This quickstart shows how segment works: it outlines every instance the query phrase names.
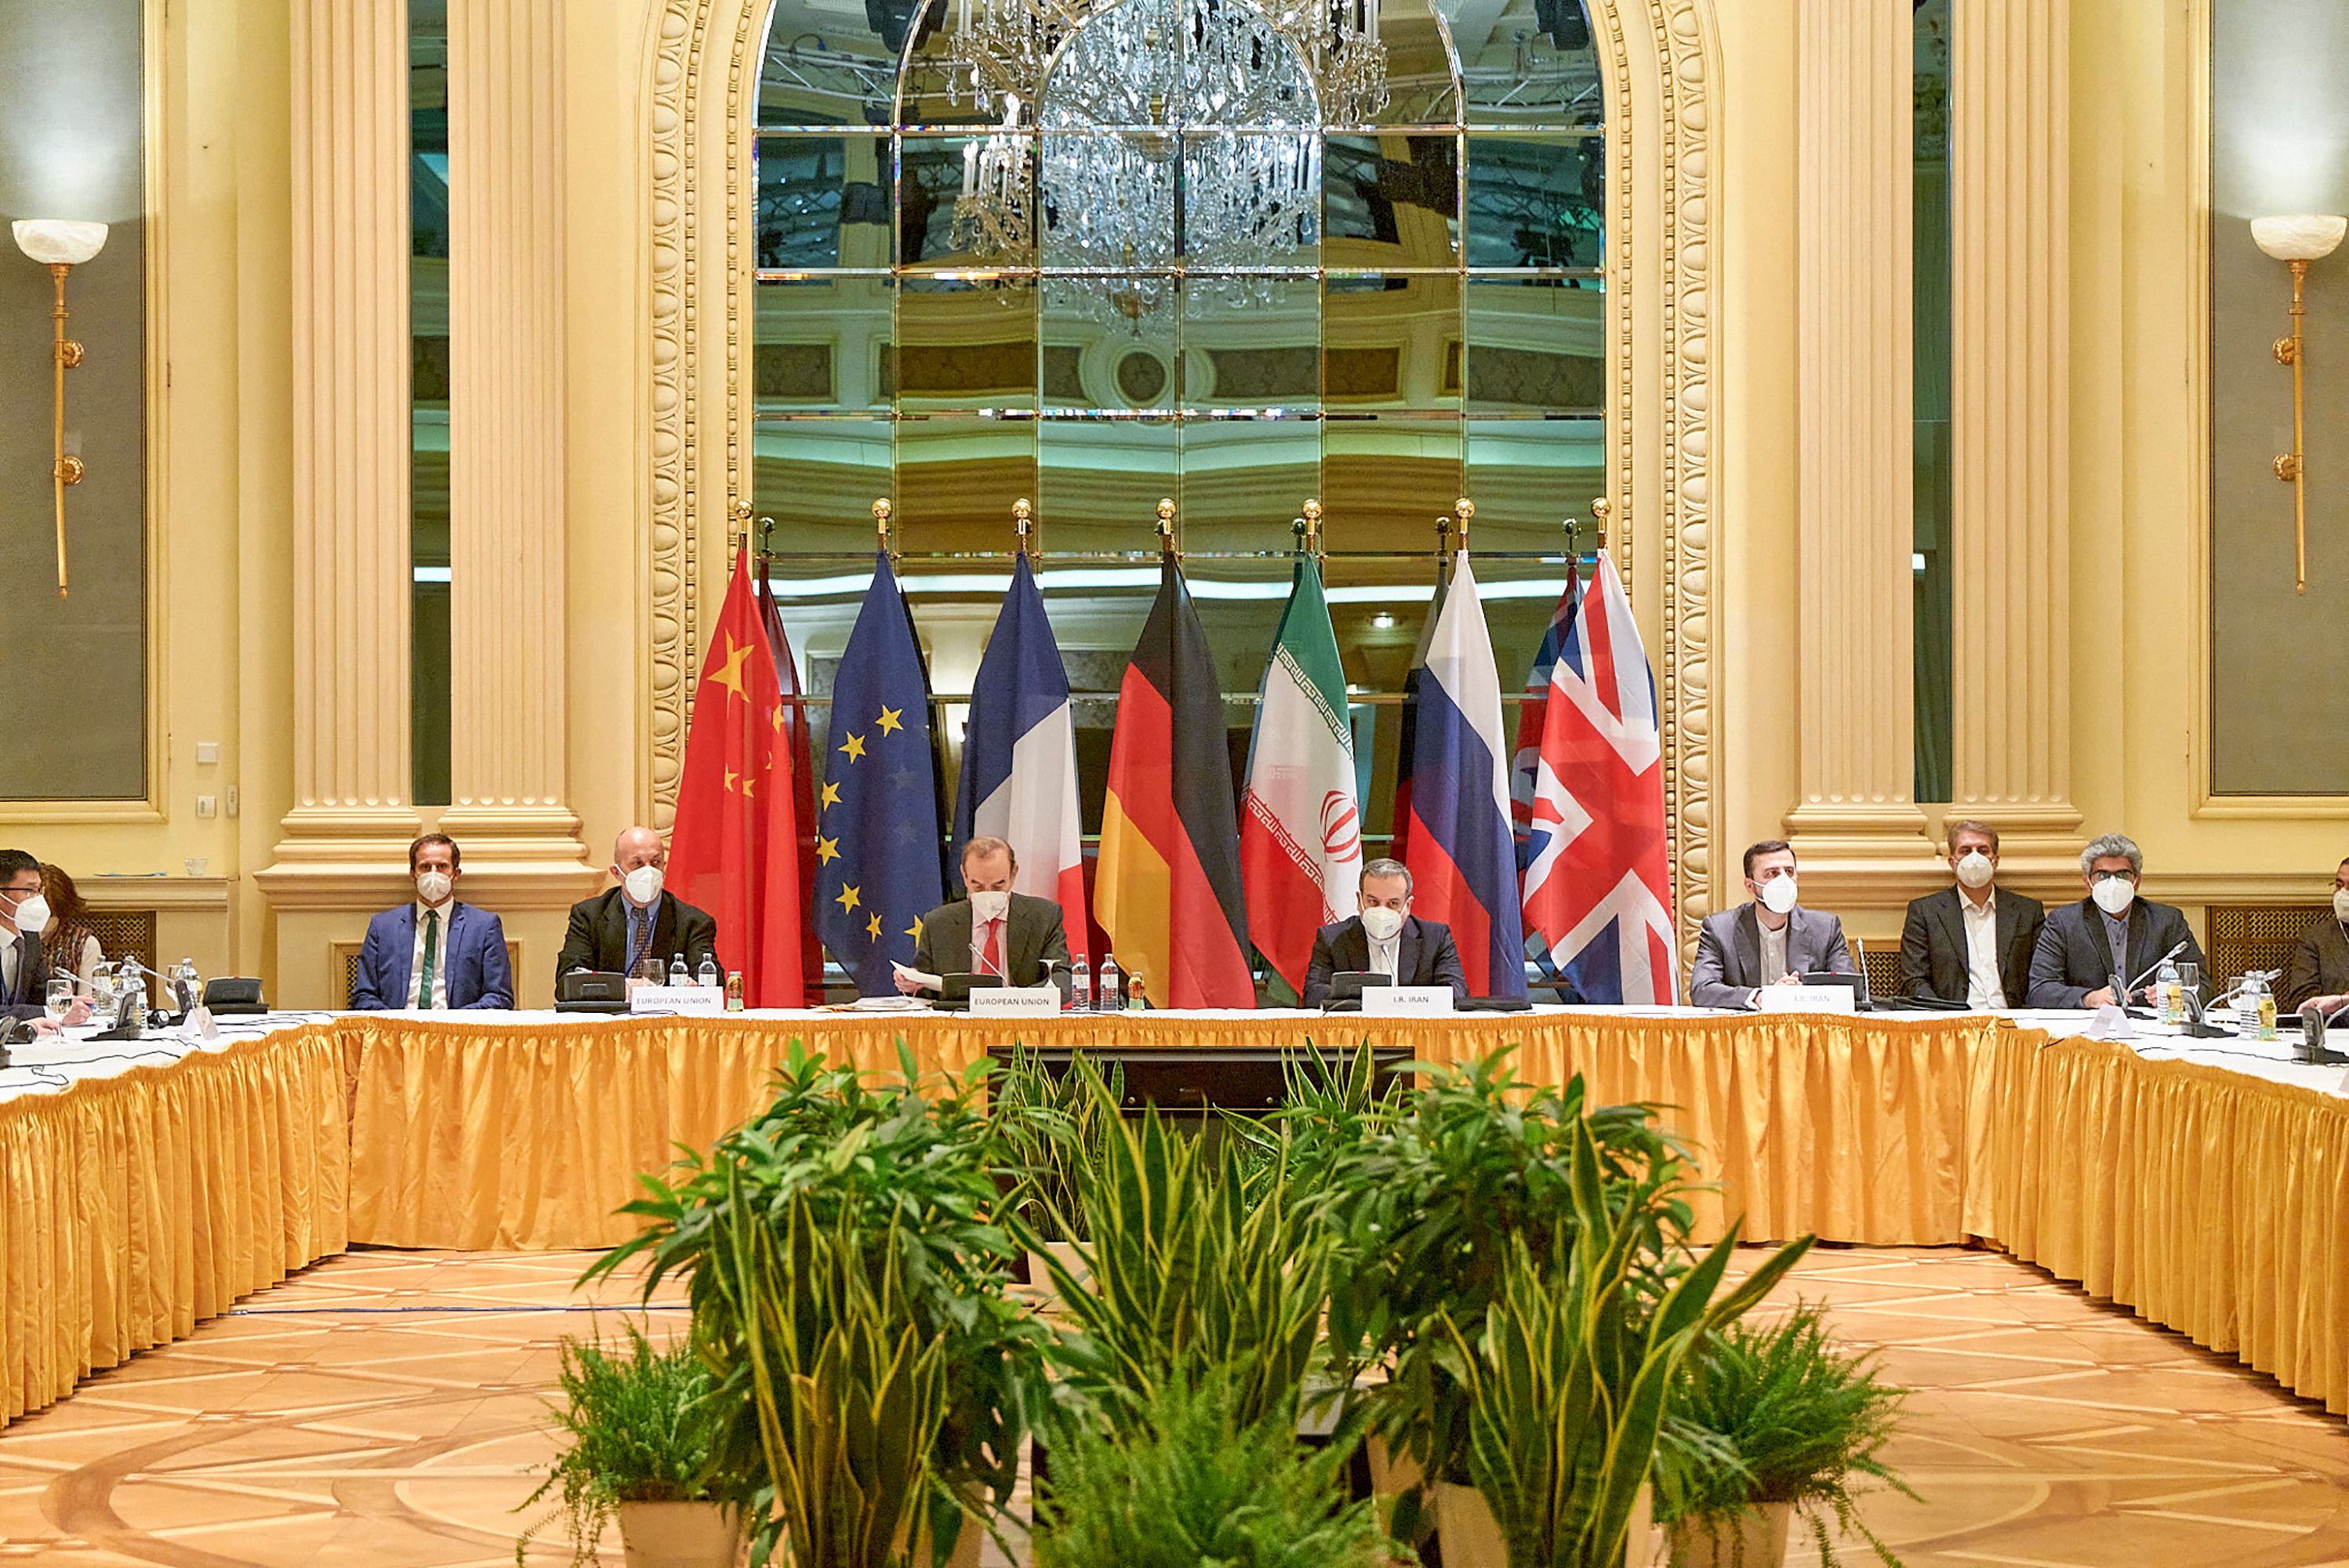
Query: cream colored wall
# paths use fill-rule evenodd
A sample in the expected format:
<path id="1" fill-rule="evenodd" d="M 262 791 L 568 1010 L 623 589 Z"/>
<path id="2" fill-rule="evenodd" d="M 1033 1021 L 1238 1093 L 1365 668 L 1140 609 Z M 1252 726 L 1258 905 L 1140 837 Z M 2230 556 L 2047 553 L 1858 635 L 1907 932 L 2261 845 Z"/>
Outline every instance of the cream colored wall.
<path id="1" fill-rule="evenodd" d="M 10 835 L 78 870 L 173 871 L 200 856 L 217 882 L 180 887 L 163 945 L 191 950 L 208 970 L 260 973 L 286 1005 L 323 1004 L 330 953 L 398 892 L 401 867 L 378 847 L 321 890 L 273 903 L 256 889 L 295 809 L 294 608 L 315 583 L 296 578 L 293 438 L 292 69 L 286 10 L 255 0 L 206 0 L 154 13 L 162 68 L 152 74 L 160 321 L 171 373 L 155 420 L 162 794 L 155 820 L 13 822 Z M 2349 836 L 2349 802 L 2199 804 L 2201 437 L 2198 366 L 2203 15 L 2196 5 L 2071 0 L 2069 254 L 2068 620 L 2071 798 L 2085 832 L 2125 827 L 2147 847 L 2151 892 L 2198 907 L 2215 899 L 2320 892 Z M 487 876 L 468 890 L 502 912 L 525 949 L 524 1000 L 543 1000 L 567 898 L 593 886 L 613 832 L 649 811 L 648 520 L 654 511 L 651 151 L 647 134 L 657 0 L 572 0 L 561 15 L 562 444 L 567 806 L 587 847 L 585 862 L 504 903 Z M 1712 675 L 1719 692 L 1715 901 L 1737 901 L 1737 849 L 1782 832 L 1805 795 L 1801 732 L 1803 548 L 1800 175 L 1802 0 L 1716 0 L 1712 187 L 1719 224 L 1710 504 L 1719 598 Z M 1902 903 L 1936 876 L 1930 861 L 1899 876 L 1821 878 L 1857 931 L 1889 937 Z M 1840 651 L 1837 680 L 1903 682 L 1852 651 Z M 239 815 L 197 820 L 192 799 L 233 787 Z M 2052 897 L 2068 892 L 2053 849 L 2033 882 Z M 222 764 L 197 768 L 196 740 L 220 741 Z M 705 552 L 695 564 L 707 588 L 724 568 Z M 722 484 L 723 457 L 709 452 L 703 482 Z"/>

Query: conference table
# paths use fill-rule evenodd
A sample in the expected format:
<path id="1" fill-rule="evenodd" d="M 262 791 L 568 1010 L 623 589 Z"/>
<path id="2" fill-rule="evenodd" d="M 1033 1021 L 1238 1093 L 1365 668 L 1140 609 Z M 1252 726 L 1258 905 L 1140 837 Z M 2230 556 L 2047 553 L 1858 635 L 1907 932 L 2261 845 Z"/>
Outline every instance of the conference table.
<path id="1" fill-rule="evenodd" d="M 905 1050 L 921 1074 L 963 1074 L 1002 1044 L 1183 1048 L 1401 1046 L 1425 1062 L 1465 1062 L 1500 1052 L 1520 1081 L 1550 1085 L 1582 1075 L 1595 1103 L 1645 1101 L 1697 1152 L 1700 1232 L 1902 1246 L 1989 1243 L 2349 1414 L 2349 1096 L 2342 1068 L 2295 1065 L 2286 1043 L 2184 1039 L 2142 1026 L 2135 1041 L 2087 1038 L 2088 1015 L 1726 1015 L 1691 1009 L 1538 1008 L 1527 1014 L 1392 1018 L 1279 1011 L 1081 1015 L 1017 1020 L 930 1013 L 821 1011 L 605 1018 L 533 1013 L 272 1015 L 200 1039 L 190 1031 L 123 1044 L 70 1035 L 21 1048 L 0 1076 L 0 1423 L 64 1398 L 84 1375 L 181 1336 L 243 1296 L 356 1244 L 440 1249 L 600 1248 L 630 1233 L 618 1208 L 684 1147 L 701 1149 L 766 1102 L 768 1075 L 793 1045 L 893 1077 Z"/>

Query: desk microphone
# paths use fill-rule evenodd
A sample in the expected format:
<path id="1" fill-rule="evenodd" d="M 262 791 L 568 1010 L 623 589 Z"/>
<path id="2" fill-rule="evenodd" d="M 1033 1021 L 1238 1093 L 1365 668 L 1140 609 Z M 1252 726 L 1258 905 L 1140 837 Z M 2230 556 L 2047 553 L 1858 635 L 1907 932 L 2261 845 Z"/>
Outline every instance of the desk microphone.
<path id="1" fill-rule="evenodd" d="M 2115 999 L 2125 1006 L 2129 995 L 2134 994 L 2139 986 L 2155 975 L 2163 965 L 2174 959 L 2187 948 L 2189 939 L 2181 939 L 2167 952 L 2158 958 L 2138 976 L 2123 988 L 2123 994 Z"/>
<path id="2" fill-rule="evenodd" d="M 2349 1003 L 2329 1014 L 2320 1009 L 2313 1000 L 2302 1006 L 2299 1012 L 2302 1038 L 2295 1057 L 2301 1061 L 2323 1065 L 2349 1060 L 2337 1052 L 2330 1050 L 2324 1045 L 2328 1025 L 2349 1011 Z"/>

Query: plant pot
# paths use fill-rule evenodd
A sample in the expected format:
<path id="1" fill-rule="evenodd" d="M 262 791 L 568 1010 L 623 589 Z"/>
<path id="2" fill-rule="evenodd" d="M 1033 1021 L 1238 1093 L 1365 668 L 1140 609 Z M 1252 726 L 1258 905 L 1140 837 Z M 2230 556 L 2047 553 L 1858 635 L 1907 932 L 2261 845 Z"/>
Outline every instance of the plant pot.
<path id="1" fill-rule="evenodd" d="M 616 1508 L 627 1568 L 732 1568 L 740 1552 L 742 1534 L 739 1515 L 732 1506 L 712 1502 L 620 1502 Z"/>
<path id="2" fill-rule="evenodd" d="M 1437 1532 L 1445 1568 L 1507 1568 L 1507 1556 L 1504 1536 L 1484 1497 L 1474 1487 L 1442 1481 L 1434 1487 Z"/>
<path id="3" fill-rule="evenodd" d="M 1794 1505 L 1781 1502 L 1754 1505 L 1727 1515 L 1685 1517 L 1666 1526 L 1671 1568 L 1781 1568 L 1787 1552 Z"/>

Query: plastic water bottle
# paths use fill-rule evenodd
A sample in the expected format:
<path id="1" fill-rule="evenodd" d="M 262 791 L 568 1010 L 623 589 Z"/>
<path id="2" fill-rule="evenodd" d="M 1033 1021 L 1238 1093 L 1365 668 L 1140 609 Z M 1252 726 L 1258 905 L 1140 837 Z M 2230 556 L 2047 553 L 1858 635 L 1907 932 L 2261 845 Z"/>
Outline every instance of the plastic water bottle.
<path id="1" fill-rule="evenodd" d="M 183 956 L 175 969 L 173 977 L 178 1010 L 183 1014 L 191 1011 L 197 1005 L 201 995 L 201 983 L 191 956 Z"/>
<path id="2" fill-rule="evenodd" d="M 1123 999 L 1120 988 L 1121 975 L 1112 953 L 1105 952 L 1098 980 L 1098 1011 L 1110 1012 L 1122 1010 Z"/>
<path id="3" fill-rule="evenodd" d="M 2157 971 L 2157 989 L 2160 1003 L 2162 1021 L 2167 1025 L 2178 1026 L 2185 1022 L 2185 1006 L 2180 974 L 2174 961 L 2165 958 Z"/>
<path id="4" fill-rule="evenodd" d="M 690 984 L 683 954 L 673 954 L 668 972 L 667 984 L 673 987 L 683 987 Z"/>
<path id="5" fill-rule="evenodd" d="M 740 1012 L 745 1010 L 745 981 L 742 973 L 739 970 L 730 972 L 725 982 L 725 1009 L 730 1012 Z"/>
<path id="6" fill-rule="evenodd" d="M 713 956 L 706 954 L 700 963 L 697 977 L 698 985 L 703 987 L 716 987 L 721 983 L 719 967 Z"/>
<path id="7" fill-rule="evenodd" d="M 1087 960 L 1080 955 L 1071 964 L 1071 1010 L 1077 1013 L 1088 1013 L 1093 1010 L 1093 1001 L 1091 974 Z"/>
<path id="8" fill-rule="evenodd" d="M 2276 997 L 2269 986 L 2265 975 L 2253 974 L 2246 983 L 2245 1000 L 2250 1003 L 2255 1017 L 2256 1038 L 2264 1041 L 2272 1041 L 2278 1037 Z"/>

